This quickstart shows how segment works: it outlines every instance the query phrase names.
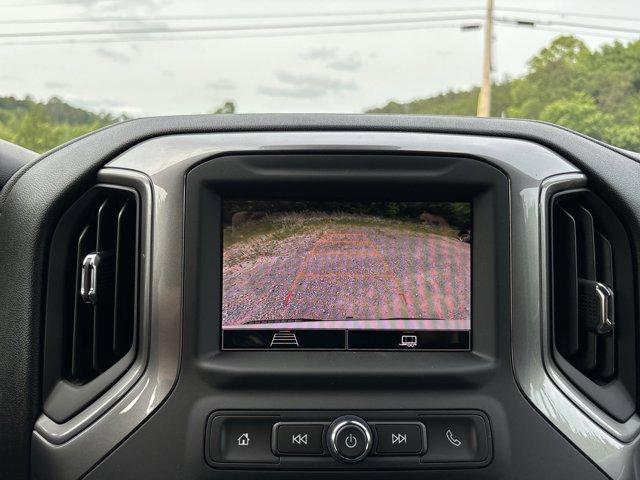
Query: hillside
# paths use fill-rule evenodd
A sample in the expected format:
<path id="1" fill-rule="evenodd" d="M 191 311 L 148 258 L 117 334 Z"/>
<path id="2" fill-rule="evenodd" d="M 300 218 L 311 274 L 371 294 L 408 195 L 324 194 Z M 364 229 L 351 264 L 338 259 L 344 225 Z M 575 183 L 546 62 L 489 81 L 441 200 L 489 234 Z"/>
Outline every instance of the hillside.
<path id="1" fill-rule="evenodd" d="M 40 102 L 28 97 L 21 99 L 10 96 L 0 97 L 0 138 L 20 145 L 37 152 L 42 153 L 77 137 L 110 124 L 128 119 L 126 115 L 122 114 L 117 116 L 107 113 L 96 113 L 72 106 L 57 97 L 53 97 L 45 102 Z M 236 106 L 233 101 L 226 101 L 211 112 L 217 114 L 235 112 Z"/>
<path id="2" fill-rule="evenodd" d="M 46 102 L 39 102 L 27 97 L 23 99 L 8 96 L 0 98 L 0 138 L 23 146 L 38 152 L 43 152 L 74 138 L 112 123 L 126 119 L 124 115 L 116 117 L 110 114 L 90 112 L 70 105 L 54 96 Z"/>
<path id="3" fill-rule="evenodd" d="M 29 97 L 23 99 L 19 99 L 11 96 L 0 97 L 0 115 L 6 112 L 21 113 L 26 113 L 39 107 L 52 123 L 65 123 L 71 125 L 78 125 L 96 122 L 106 124 L 127 118 L 123 115 L 117 117 L 110 114 L 99 113 L 99 114 L 69 105 L 57 97 L 53 97 L 46 102 L 38 102 Z"/>
<path id="4" fill-rule="evenodd" d="M 556 39 L 529 61 L 527 74 L 522 77 L 494 85 L 492 99 L 492 115 L 505 117 L 537 119 L 559 124 L 620 147 L 640 151 L 640 41 L 624 44 L 618 42 L 606 45 L 595 51 L 590 51 L 583 42 L 571 36 L 563 36 Z M 450 92 L 405 103 L 391 101 L 382 107 L 368 110 L 372 113 L 475 115 L 479 88 L 464 91 Z"/>
<path id="5" fill-rule="evenodd" d="M 451 91 L 438 95 L 405 103 L 400 103 L 391 101 L 382 107 L 368 110 L 367 113 L 413 114 L 453 115 L 466 116 L 475 116 L 476 112 L 477 100 L 479 92 L 479 87 L 475 87 L 469 90 L 459 91 Z M 494 116 L 500 116 L 509 104 L 510 96 L 510 88 L 509 84 L 494 84 L 492 91 L 492 112 L 494 112 Z"/>

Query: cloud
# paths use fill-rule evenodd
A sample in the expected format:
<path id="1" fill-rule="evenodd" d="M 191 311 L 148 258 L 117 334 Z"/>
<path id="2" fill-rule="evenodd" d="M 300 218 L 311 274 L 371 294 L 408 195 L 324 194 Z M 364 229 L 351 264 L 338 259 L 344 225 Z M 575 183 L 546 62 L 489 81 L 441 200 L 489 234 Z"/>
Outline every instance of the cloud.
<path id="1" fill-rule="evenodd" d="M 301 53 L 299 57 L 304 60 L 330 60 L 335 58 L 339 50 L 335 47 L 315 47 Z"/>
<path id="2" fill-rule="evenodd" d="M 349 53 L 341 53 L 339 48 L 335 47 L 316 47 L 301 53 L 299 57 L 304 60 L 315 61 L 322 61 L 327 68 L 338 71 L 352 72 L 360 69 L 363 65 L 361 52 L 353 51 Z"/>
<path id="3" fill-rule="evenodd" d="M 322 75 L 308 74 L 296 74 L 284 71 L 281 71 L 276 74 L 278 80 L 283 83 L 294 86 L 299 87 L 316 88 L 324 90 L 328 92 L 337 92 L 358 90 L 357 84 L 352 80 L 345 81 L 339 78 Z"/>
<path id="4" fill-rule="evenodd" d="M 95 49 L 95 53 L 103 57 L 118 63 L 127 63 L 131 62 L 132 58 L 129 54 L 121 51 L 104 47 L 99 47 Z"/>
<path id="5" fill-rule="evenodd" d="M 175 77 L 176 73 L 174 71 L 166 69 L 165 69 L 161 71 L 161 75 L 165 77 L 169 77 L 170 78 Z"/>
<path id="6" fill-rule="evenodd" d="M 317 88 L 307 87 L 284 87 L 260 86 L 257 90 L 260 94 L 272 97 L 277 97 L 305 99 L 311 99 L 321 97 L 327 93 L 325 90 Z"/>
<path id="7" fill-rule="evenodd" d="M 68 83 L 56 81 L 48 81 L 44 83 L 44 86 L 51 89 L 61 90 L 62 89 L 67 89 L 71 86 Z"/>
<path id="8" fill-rule="evenodd" d="M 21 78 L 15 75 L 11 74 L 3 74 L 1 75 L 0 76 L 0 80 L 7 81 L 12 81 L 16 80 L 20 82 Z"/>
<path id="9" fill-rule="evenodd" d="M 361 56 L 359 52 L 353 52 L 348 55 L 341 58 L 337 58 L 327 64 L 327 67 L 334 70 L 351 72 L 359 70 L 362 66 L 362 60 Z"/>
<path id="10" fill-rule="evenodd" d="M 117 99 L 112 98 L 72 95 L 68 95 L 67 99 L 69 102 L 81 108 L 89 109 L 95 111 L 104 111 L 116 114 L 126 113 L 132 116 L 140 115 L 142 111 L 138 106 L 126 104 Z"/>
<path id="11" fill-rule="evenodd" d="M 282 85 L 275 86 L 262 86 L 258 88 L 258 93 L 269 96 L 278 97 L 313 99 L 327 95 L 329 93 L 341 93 L 358 89 L 358 85 L 352 80 L 344 80 L 339 78 L 322 75 L 308 74 L 297 74 L 285 71 L 280 71 L 275 75 Z"/>
<path id="12" fill-rule="evenodd" d="M 229 79 L 220 78 L 207 83 L 206 86 L 207 88 L 218 91 L 230 91 L 236 89 L 236 84 Z"/>

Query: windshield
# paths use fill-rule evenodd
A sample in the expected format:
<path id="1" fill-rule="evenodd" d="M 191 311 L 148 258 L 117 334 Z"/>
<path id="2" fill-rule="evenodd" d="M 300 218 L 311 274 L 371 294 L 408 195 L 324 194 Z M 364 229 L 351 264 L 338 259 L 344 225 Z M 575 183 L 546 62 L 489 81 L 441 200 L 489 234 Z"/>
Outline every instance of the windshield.
<path id="1" fill-rule="evenodd" d="M 541 0 L 537 2 L 514 0 L 313 1 L 301 0 L 266 1 L 138 0 L 0 0 L 0 137 L 41 153 L 82 134 L 115 122 L 143 116 L 204 113 L 323 112 L 429 114 L 524 118 L 553 122 L 623 148 L 640 151 L 640 11 L 637 0 Z"/>

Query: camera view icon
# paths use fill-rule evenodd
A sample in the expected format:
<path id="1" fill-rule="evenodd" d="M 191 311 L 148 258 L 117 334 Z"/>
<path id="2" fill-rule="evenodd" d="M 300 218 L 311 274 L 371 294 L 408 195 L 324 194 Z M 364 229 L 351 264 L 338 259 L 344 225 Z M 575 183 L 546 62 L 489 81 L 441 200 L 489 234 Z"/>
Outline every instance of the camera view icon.
<path id="1" fill-rule="evenodd" d="M 410 348 L 416 347 L 418 342 L 417 336 L 415 335 L 403 335 L 402 334 L 401 339 L 399 346 Z"/>

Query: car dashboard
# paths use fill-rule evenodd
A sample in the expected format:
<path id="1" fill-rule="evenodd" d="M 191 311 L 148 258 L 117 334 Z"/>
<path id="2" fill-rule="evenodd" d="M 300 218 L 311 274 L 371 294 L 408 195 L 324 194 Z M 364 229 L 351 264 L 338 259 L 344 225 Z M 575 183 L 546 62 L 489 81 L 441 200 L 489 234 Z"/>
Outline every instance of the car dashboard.
<path id="1" fill-rule="evenodd" d="M 497 119 L 356 115 L 217 115 L 142 119 L 120 123 L 68 143 L 19 169 L 0 192 L 0 255 L 1 391 L 3 398 L 1 453 L 7 478 L 87 479 L 128 478 L 454 478 L 637 478 L 640 425 L 637 390 L 638 279 L 640 227 L 640 166 L 636 156 L 559 127 L 537 122 Z M 330 205 L 336 209 L 314 221 L 319 234 L 266 249 L 263 266 L 249 252 L 233 263 L 231 247 L 246 227 L 295 209 L 318 211 Z M 410 244 L 424 226 L 449 235 L 436 247 Z M 386 211 L 384 219 L 359 219 L 356 228 L 329 217 L 364 211 Z M 412 235 L 388 234 L 398 212 L 413 212 Z M 460 220 L 450 226 L 428 208 L 456 205 Z M 454 318 L 425 328 L 411 319 L 418 316 Z M 266 236 L 258 236 L 249 247 L 264 250 Z"/>

